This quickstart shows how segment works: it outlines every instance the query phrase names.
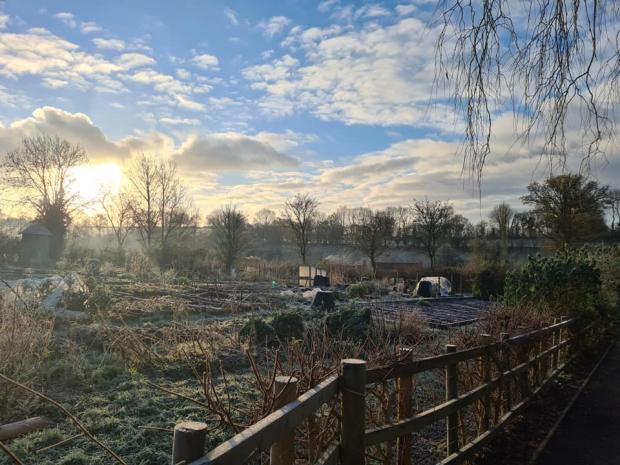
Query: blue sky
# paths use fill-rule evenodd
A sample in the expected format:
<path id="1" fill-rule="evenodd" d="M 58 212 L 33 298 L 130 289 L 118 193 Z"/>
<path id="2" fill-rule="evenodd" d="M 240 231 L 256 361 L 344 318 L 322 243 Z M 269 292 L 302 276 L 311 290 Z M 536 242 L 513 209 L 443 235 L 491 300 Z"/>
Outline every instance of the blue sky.
<path id="1" fill-rule="evenodd" d="M 320 196 L 325 211 L 335 210 L 339 205 L 382 207 L 404 205 L 422 196 L 453 201 L 458 209 L 475 221 L 496 203 L 505 200 L 517 206 L 527 183 L 548 173 L 534 148 L 513 145 L 513 117 L 507 113 L 496 114 L 493 161 L 489 164 L 480 198 L 462 174 L 457 150 L 463 127 L 458 116 L 444 100 L 431 101 L 434 72 L 434 46 L 438 31 L 433 15 L 434 2 L 419 0 L 413 2 L 279 1 L 226 2 L 208 1 L 8 1 L 0 4 L 0 151 L 13 149 L 22 137 L 39 132 L 52 132 L 84 145 L 92 163 L 115 163 L 121 166 L 141 152 L 176 160 L 197 206 L 205 213 L 224 203 L 236 203 L 250 213 L 262 207 L 278 209 L 286 198 L 301 190 Z M 615 164 L 600 169 L 601 182 L 609 182 L 618 171 Z"/>

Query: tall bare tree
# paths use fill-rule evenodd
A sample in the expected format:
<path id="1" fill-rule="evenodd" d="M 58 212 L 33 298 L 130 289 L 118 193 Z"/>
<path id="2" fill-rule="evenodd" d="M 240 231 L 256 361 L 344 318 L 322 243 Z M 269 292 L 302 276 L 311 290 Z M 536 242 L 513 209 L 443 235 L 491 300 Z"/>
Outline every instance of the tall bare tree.
<path id="1" fill-rule="evenodd" d="M 25 204 L 33 208 L 36 213 L 37 220 L 44 224 L 53 235 L 53 241 L 51 253 L 54 258 L 58 257 L 62 251 L 68 227 L 71 222 L 72 216 L 78 206 L 78 194 L 71 191 L 72 178 L 70 169 L 87 162 L 87 157 L 82 147 L 59 138 L 46 135 L 24 138 L 20 148 L 7 153 L 3 166 L 6 175 L 5 180 L 10 186 L 24 192 L 22 199 Z"/>
<path id="2" fill-rule="evenodd" d="M 127 173 L 127 177 L 130 185 L 129 203 L 135 228 L 138 230 L 145 246 L 149 249 L 155 245 L 156 236 L 159 232 L 159 245 L 164 254 L 169 244 L 169 240 L 173 235 L 177 240 L 184 233 L 195 229 L 197 221 L 197 214 L 192 212 L 186 192 L 181 182 L 173 161 L 159 161 L 143 154 L 136 160 Z"/>
<path id="3" fill-rule="evenodd" d="M 514 210 L 506 202 L 502 202 L 494 207 L 489 214 L 489 218 L 492 224 L 496 226 L 500 237 L 504 242 L 507 241 L 510 227 L 512 220 L 514 216 Z"/>
<path id="4" fill-rule="evenodd" d="M 123 251 L 124 244 L 132 224 L 132 213 L 130 201 L 126 193 L 122 191 L 115 194 L 106 191 L 101 194 L 99 202 L 101 208 L 108 225 L 112 228 L 117 244 L 118 251 Z"/>
<path id="5" fill-rule="evenodd" d="M 151 248 L 156 231 L 159 217 L 158 210 L 159 206 L 158 197 L 158 167 L 154 158 L 142 154 L 133 164 L 125 174 L 131 187 L 130 196 L 130 205 L 133 223 L 147 249 Z"/>
<path id="6" fill-rule="evenodd" d="M 431 268 L 435 267 L 437 251 L 445 239 L 455 214 L 454 209 L 449 203 L 440 201 L 431 201 L 426 199 L 422 200 L 415 200 L 412 207 L 416 230 L 419 239 L 422 243 L 428 255 Z"/>
<path id="7" fill-rule="evenodd" d="M 284 208 L 284 216 L 293 236 L 293 240 L 297 246 L 303 266 L 307 261 L 308 247 L 315 217 L 318 211 L 319 203 L 317 199 L 308 194 L 296 194 L 293 198 L 287 201 Z"/>
<path id="8" fill-rule="evenodd" d="M 230 274 L 247 244 L 247 217 L 235 206 L 227 205 L 219 209 L 208 218 L 208 222 L 212 229 L 215 247 L 218 255 L 225 268 L 226 272 Z"/>
<path id="9" fill-rule="evenodd" d="M 436 82 L 439 86 L 446 85 L 451 91 L 457 111 L 463 114 L 466 124 L 464 162 L 479 177 L 491 148 L 494 115 L 508 110 L 523 121 L 521 136 L 526 139 L 539 133 L 544 140 L 542 154 L 566 156 L 568 125 L 579 124 L 581 140 L 585 140 L 583 157 L 586 162 L 603 148 L 601 144 L 614 133 L 614 112 L 619 98 L 620 68 L 617 28 L 620 6 L 616 0 L 526 0 L 518 2 L 506 0 L 442 0 L 437 7 L 443 16 L 437 51 Z"/>
<path id="10" fill-rule="evenodd" d="M 368 257 L 372 268 L 373 276 L 376 276 L 377 258 L 389 248 L 389 240 L 391 240 L 395 225 L 395 220 L 391 213 L 386 211 L 373 211 L 370 209 L 356 209 L 352 219 L 352 223 L 349 228 L 351 241 L 354 246 Z"/>

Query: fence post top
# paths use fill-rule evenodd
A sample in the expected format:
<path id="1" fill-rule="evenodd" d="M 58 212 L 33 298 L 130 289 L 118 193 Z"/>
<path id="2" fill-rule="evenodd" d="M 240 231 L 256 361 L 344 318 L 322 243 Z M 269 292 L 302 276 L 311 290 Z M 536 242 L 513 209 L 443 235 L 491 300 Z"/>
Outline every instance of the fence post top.
<path id="1" fill-rule="evenodd" d="M 367 362 L 364 360 L 352 358 L 347 358 L 349 359 L 342 359 L 341 361 L 342 365 L 366 365 Z"/>
<path id="2" fill-rule="evenodd" d="M 186 432 L 205 430 L 207 429 L 207 424 L 203 422 L 193 421 L 183 421 L 175 425 L 174 430 L 179 431 L 188 431 Z"/>
<path id="3" fill-rule="evenodd" d="M 275 381 L 276 383 L 281 384 L 297 384 L 299 379 L 294 376 L 280 375 L 275 377 Z"/>

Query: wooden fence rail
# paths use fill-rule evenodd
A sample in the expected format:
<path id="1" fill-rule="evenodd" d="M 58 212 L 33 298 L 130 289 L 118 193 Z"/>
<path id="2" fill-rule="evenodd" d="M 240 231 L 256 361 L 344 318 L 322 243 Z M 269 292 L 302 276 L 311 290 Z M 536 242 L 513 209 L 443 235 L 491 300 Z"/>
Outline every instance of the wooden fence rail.
<path id="1" fill-rule="evenodd" d="M 294 460 L 291 450 L 291 432 L 326 403 L 340 395 L 340 442 L 332 444 L 324 450 L 315 465 L 357 465 L 365 463 L 365 448 L 386 442 L 397 449 L 396 460 L 399 465 L 410 465 L 412 454 L 411 434 L 437 421 L 446 421 L 446 458 L 439 463 L 444 465 L 460 463 L 472 455 L 489 439 L 547 383 L 557 375 L 578 353 L 578 341 L 584 334 L 595 329 L 593 325 L 579 328 L 574 319 L 562 319 L 547 327 L 511 338 L 503 334 L 500 341 L 493 342 L 490 335 L 480 335 L 480 346 L 460 351 L 453 345 L 446 346 L 446 354 L 414 360 L 405 352 L 401 362 L 387 366 L 367 370 L 365 361 L 352 359 L 342 360 L 341 375 L 332 376 L 204 455 L 204 451 L 191 451 L 184 456 L 203 456 L 188 465 L 243 464 L 257 451 L 271 451 L 271 465 L 292 465 Z M 369 429 L 365 427 L 365 385 L 384 382 L 391 379 L 396 379 L 398 415 L 394 422 Z M 446 393 L 444 402 L 421 412 L 411 413 L 412 377 L 420 372 L 444 369 Z M 475 403 L 481 404 L 483 412 L 476 437 L 466 444 L 459 429 L 459 419 L 463 409 Z M 466 392 L 459 392 L 459 364 L 473 360 L 481 369 L 480 383 Z M 286 389 L 287 380 L 281 377 L 278 389 Z M 496 400 L 494 410 L 491 401 L 493 394 Z"/>

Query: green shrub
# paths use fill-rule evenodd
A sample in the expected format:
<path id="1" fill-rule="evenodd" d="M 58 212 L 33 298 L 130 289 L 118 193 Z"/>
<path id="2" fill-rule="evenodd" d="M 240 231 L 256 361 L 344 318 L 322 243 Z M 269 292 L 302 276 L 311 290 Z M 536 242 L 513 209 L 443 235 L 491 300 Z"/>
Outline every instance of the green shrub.
<path id="1" fill-rule="evenodd" d="M 106 286 L 101 285 L 97 285 L 92 291 L 87 299 L 84 303 L 85 309 L 90 312 L 95 312 L 105 310 L 109 308 L 112 302 L 112 299 L 110 291 Z"/>
<path id="2" fill-rule="evenodd" d="M 505 270 L 497 267 L 483 269 L 477 272 L 473 278 L 472 289 L 474 297 L 485 300 L 498 300 L 504 293 L 506 274 Z"/>
<path id="3" fill-rule="evenodd" d="M 583 250 L 577 251 L 561 251 L 550 257 L 531 257 L 521 270 L 506 274 L 505 301 L 508 305 L 529 305 L 536 306 L 541 310 L 548 310 L 556 314 L 591 314 L 598 310 L 602 301 L 600 272 L 594 260 Z"/>
<path id="4" fill-rule="evenodd" d="M 337 312 L 332 313 L 326 316 L 325 322 L 328 330 L 333 336 L 340 336 L 345 339 L 362 340 L 366 338 L 370 327 L 371 317 L 370 309 L 364 309 L 360 310 L 348 308 Z"/>
<path id="5" fill-rule="evenodd" d="M 85 311 L 85 301 L 89 298 L 89 293 L 84 290 L 80 289 L 75 291 L 71 290 L 63 292 L 63 305 L 66 309 L 76 311 Z"/>
<path id="6" fill-rule="evenodd" d="M 367 288 L 363 283 L 360 283 L 356 284 L 351 284 L 347 289 L 347 294 L 349 298 L 362 298 L 366 296 L 367 292 Z"/>
<path id="7" fill-rule="evenodd" d="M 260 344 L 273 345 L 276 338 L 276 334 L 274 328 L 261 318 L 251 317 L 240 330 L 240 335 L 242 339 L 250 342 L 253 344 Z"/>
<path id="8" fill-rule="evenodd" d="M 282 341 L 293 339 L 302 339 L 304 332 L 304 325 L 302 316 L 295 312 L 290 312 L 286 313 L 279 313 L 274 316 L 271 324 L 278 338 Z"/>

